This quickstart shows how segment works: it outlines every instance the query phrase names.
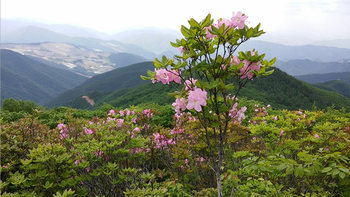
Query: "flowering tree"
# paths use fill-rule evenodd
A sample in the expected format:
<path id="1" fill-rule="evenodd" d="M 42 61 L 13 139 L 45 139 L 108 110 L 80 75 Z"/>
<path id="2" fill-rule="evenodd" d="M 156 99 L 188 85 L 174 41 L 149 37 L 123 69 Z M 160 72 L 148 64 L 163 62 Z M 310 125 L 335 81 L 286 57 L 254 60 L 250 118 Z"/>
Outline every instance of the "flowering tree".
<path id="1" fill-rule="evenodd" d="M 256 50 L 236 53 L 238 47 L 251 38 L 260 36 L 265 33 L 260 28 L 260 24 L 253 28 L 249 27 L 245 25 L 246 15 L 238 11 L 236 15 L 234 12 L 231 19 L 221 18 L 215 24 L 209 13 L 204 20 L 198 22 L 192 18 L 189 22 L 190 27 L 181 26 L 181 31 L 184 38 L 170 44 L 182 51 L 182 56 L 175 56 L 174 59 L 169 59 L 163 56 L 161 60 L 155 59 L 154 64 L 156 68 L 155 71 L 148 71 L 148 77 L 140 76 L 146 80 L 152 80 L 153 83 L 160 82 L 164 84 L 177 84 L 179 90 L 172 94 L 176 99 L 174 105 L 177 115 L 186 110 L 196 114 L 204 129 L 205 133 L 199 136 L 205 136 L 206 143 L 210 152 L 211 160 L 211 168 L 215 172 L 218 192 L 218 196 L 222 196 L 222 186 L 220 177 L 222 165 L 224 160 L 224 145 L 227 134 L 229 122 L 234 121 L 240 123 L 245 117 L 244 113 L 247 107 L 238 108 L 237 100 L 237 96 L 241 89 L 250 81 L 259 76 L 272 74 L 273 70 L 269 70 L 273 65 L 276 59 L 275 58 L 270 61 L 263 60 L 265 54 L 260 55 Z M 212 132 L 215 139 L 208 139 Z"/>

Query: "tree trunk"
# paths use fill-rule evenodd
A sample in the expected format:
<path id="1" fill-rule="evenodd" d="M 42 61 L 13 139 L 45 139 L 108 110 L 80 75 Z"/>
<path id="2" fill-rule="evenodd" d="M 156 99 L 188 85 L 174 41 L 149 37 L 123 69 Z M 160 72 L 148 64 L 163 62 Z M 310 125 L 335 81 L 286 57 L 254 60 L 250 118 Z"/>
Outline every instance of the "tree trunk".
<path id="1" fill-rule="evenodd" d="M 218 197 L 223 197 L 222 190 L 222 185 L 220 175 L 221 175 L 220 170 L 220 168 L 217 168 L 215 173 L 216 173 L 217 188 L 218 193 Z"/>

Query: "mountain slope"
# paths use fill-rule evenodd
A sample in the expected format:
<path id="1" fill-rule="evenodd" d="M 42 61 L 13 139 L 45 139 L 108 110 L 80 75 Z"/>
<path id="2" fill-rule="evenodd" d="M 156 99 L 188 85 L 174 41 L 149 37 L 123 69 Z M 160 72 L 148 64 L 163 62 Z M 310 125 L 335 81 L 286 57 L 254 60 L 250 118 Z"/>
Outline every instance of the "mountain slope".
<path id="1" fill-rule="evenodd" d="M 47 102 L 59 94 L 76 86 L 86 80 L 86 77 L 81 76 L 66 70 L 54 68 L 33 60 L 18 53 L 8 50 L 1 49 L 1 104 L 3 99 L 7 99 L 12 97 L 17 100 L 21 99 L 34 101 L 35 103 L 40 104 Z"/>
<path id="2" fill-rule="evenodd" d="M 294 76 L 298 79 L 306 82 L 311 84 L 318 83 L 327 82 L 325 81 L 339 80 L 343 81 L 349 84 L 350 84 L 350 72 L 340 72 L 338 73 L 334 73 L 318 74 L 314 74 L 304 75 Z"/>
<path id="3" fill-rule="evenodd" d="M 111 63 L 116 64 L 112 66 L 115 68 L 119 68 L 134 64 L 147 61 L 146 59 L 140 56 L 128 53 L 113 53 L 108 57 L 111 62 Z"/>
<path id="4" fill-rule="evenodd" d="M 305 59 L 300 59 L 296 60 L 291 60 L 286 62 L 278 61 L 276 63 L 276 67 L 277 67 L 285 72 L 290 75 L 294 76 L 312 74 L 322 74 L 338 72 L 338 73 L 343 72 L 350 72 L 350 61 L 328 62 L 318 62 Z"/>
<path id="5" fill-rule="evenodd" d="M 60 95 L 44 105 L 44 106 L 51 107 L 63 106 L 77 97 L 81 97 L 85 95 L 90 92 L 111 92 L 120 89 L 133 87 L 141 85 L 148 82 L 141 79 L 139 75 L 146 75 L 147 71 L 155 68 L 152 62 L 143 62 L 121 68 L 115 69 L 111 71 L 95 76 L 87 80 L 80 85 L 68 91 L 61 94 Z"/>
<path id="6" fill-rule="evenodd" d="M 119 52 L 123 52 L 135 54 L 145 57 L 147 59 L 153 59 L 156 54 L 146 50 L 142 48 L 132 44 L 127 44 L 119 41 L 113 40 L 103 40 L 94 38 L 80 37 L 73 37 L 62 34 L 42 28 L 34 26 L 27 26 L 17 29 L 10 33 L 3 36 L 2 37 L 1 43 L 37 43 L 48 42 L 63 43 L 67 43 L 79 46 L 83 46 L 92 49 L 102 50 L 104 52 L 115 53 Z"/>
<path id="7" fill-rule="evenodd" d="M 334 92 L 342 95 L 346 97 L 350 98 L 350 84 L 340 80 L 331 80 L 333 81 L 329 81 L 321 83 L 314 84 L 312 85 L 320 89 Z"/>
<path id="8" fill-rule="evenodd" d="M 286 61 L 298 59 L 307 59 L 312 61 L 327 62 L 335 62 L 339 61 L 343 59 L 350 59 L 350 49 L 346 49 L 333 47 L 319 46 L 310 45 L 296 46 L 288 46 L 264 41 L 256 40 L 251 40 L 246 42 L 239 47 L 238 50 L 241 51 L 251 50 L 255 48 L 260 54 L 266 53 L 266 58 L 271 59 L 274 57 L 281 61 Z"/>
<path id="9" fill-rule="evenodd" d="M 276 68 L 274 73 L 272 75 L 255 79 L 240 91 L 239 97 L 246 97 L 249 99 L 253 99 L 267 104 L 271 104 L 274 108 L 295 110 L 302 109 L 310 110 L 315 101 L 317 107 L 323 109 L 334 104 L 336 108 L 344 107 L 348 110 L 350 110 L 350 99 L 338 94 L 332 92 L 321 90 L 306 83 L 298 80 L 282 71 Z M 80 96 L 75 98 L 67 103 L 67 106 L 90 109 L 100 108 L 105 102 L 117 107 L 127 107 L 130 105 L 136 105 L 142 103 L 152 102 L 160 104 L 170 104 L 174 102 L 174 98 L 166 94 L 175 90 L 171 87 L 159 83 L 153 84 L 149 82 L 143 85 L 125 89 L 118 89 L 111 92 L 91 91 L 84 94 L 95 101 L 94 107 L 90 105 Z"/>

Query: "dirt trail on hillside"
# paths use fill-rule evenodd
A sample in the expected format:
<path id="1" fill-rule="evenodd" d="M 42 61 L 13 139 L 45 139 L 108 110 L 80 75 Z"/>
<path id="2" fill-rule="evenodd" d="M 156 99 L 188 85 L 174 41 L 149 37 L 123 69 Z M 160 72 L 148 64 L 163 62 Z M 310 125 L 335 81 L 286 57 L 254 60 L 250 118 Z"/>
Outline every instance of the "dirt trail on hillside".
<path id="1" fill-rule="evenodd" d="M 90 103 L 91 107 L 92 106 L 95 104 L 93 99 L 92 99 L 87 96 L 82 96 L 82 98 L 86 99 L 87 102 Z"/>

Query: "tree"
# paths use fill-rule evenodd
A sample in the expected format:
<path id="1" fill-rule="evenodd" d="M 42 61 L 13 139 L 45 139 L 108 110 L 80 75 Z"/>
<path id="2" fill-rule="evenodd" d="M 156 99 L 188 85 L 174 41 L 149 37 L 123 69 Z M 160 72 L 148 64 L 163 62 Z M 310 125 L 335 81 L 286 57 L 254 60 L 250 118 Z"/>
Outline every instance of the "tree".
<path id="1" fill-rule="evenodd" d="M 265 75 L 269 75 L 273 73 L 272 67 L 276 59 L 275 58 L 270 61 L 263 60 L 265 54 L 260 55 L 255 50 L 244 52 L 240 51 L 237 55 L 235 55 L 239 46 L 251 38 L 258 37 L 266 32 L 260 30 L 260 24 L 253 28 L 249 27 L 244 24 L 247 16 L 238 11 L 236 15 L 234 12 L 231 19 L 221 18 L 216 24 L 209 13 L 204 20 L 198 22 L 192 18 L 188 21 L 190 26 L 189 28 L 184 26 L 181 27 L 181 32 L 184 37 L 181 40 L 177 39 L 175 43 L 171 43 L 172 46 L 177 48 L 182 52 L 182 56 L 176 56 L 172 59 L 163 56 L 161 60 L 155 59 L 154 64 L 157 70 L 153 71 L 148 71 L 148 77 L 140 76 L 144 79 L 165 84 L 177 85 L 178 89 L 172 95 L 176 97 L 175 105 L 175 110 L 178 115 L 183 111 L 188 110 L 198 117 L 205 132 L 204 134 L 206 143 L 210 152 L 212 169 L 215 173 L 217 186 L 218 196 L 222 197 L 221 170 L 224 158 L 224 146 L 229 122 L 234 121 L 240 123 L 245 117 L 244 113 L 247 107 L 238 108 L 237 103 L 237 97 L 241 89 L 250 81 L 257 77 Z M 214 135 L 214 139 L 209 138 Z"/>

